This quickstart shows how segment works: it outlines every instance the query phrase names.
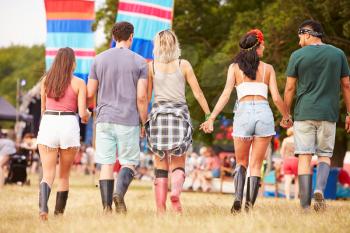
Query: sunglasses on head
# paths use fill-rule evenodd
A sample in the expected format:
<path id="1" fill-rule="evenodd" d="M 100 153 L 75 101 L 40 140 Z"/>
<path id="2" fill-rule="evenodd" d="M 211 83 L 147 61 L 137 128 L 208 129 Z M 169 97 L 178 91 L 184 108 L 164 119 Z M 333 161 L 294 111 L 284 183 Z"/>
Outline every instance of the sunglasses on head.
<path id="1" fill-rule="evenodd" d="M 323 35 L 322 33 L 316 32 L 311 29 L 305 28 L 299 28 L 298 31 L 298 35 L 308 34 L 316 37 L 319 37 Z"/>

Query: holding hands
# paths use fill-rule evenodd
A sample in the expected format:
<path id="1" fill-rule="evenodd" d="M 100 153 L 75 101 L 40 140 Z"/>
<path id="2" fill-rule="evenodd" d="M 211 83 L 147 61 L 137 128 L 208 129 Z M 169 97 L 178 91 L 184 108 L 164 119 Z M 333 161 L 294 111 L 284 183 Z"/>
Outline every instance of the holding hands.
<path id="1" fill-rule="evenodd" d="M 200 125 L 200 130 L 203 130 L 203 132 L 208 133 L 212 133 L 214 129 L 213 127 L 214 119 L 212 118 L 208 118 L 205 122 Z"/>
<path id="2" fill-rule="evenodd" d="M 87 124 L 89 120 L 89 118 L 90 118 L 92 113 L 87 109 L 85 114 L 82 118 L 81 116 L 81 121 L 83 124 Z"/>
<path id="3" fill-rule="evenodd" d="M 280 126 L 286 129 L 287 129 L 293 126 L 293 121 L 291 116 L 289 115 L 286 117 L 284 116 L 281 121 L 280 124 Z"/>

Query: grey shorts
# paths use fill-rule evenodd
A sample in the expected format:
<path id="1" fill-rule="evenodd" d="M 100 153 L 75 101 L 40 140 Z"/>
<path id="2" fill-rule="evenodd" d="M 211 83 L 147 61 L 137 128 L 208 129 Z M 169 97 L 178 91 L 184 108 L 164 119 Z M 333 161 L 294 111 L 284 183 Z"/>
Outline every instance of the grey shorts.
<path id="1" fill-rule="evenodd" d="M 334 147 L 336 131 L 336 122 L 322 121 L 307 120 L 305 121 L 294 121 L 294 129 L 295 153 L 296 155 L 303 154 L 310 154 L 320 156 L 332 157 Z"/>
<path id="2" fill-rule="evenodd" d="M 250 139 L 254 137 L 267 137 L 275 135 L 274 124 L 274 120 L 273 115 L 268 102 L 266 101 L 245 101 L 243 102 L 239 102 L 237 108 L 235 112 L 233 126 L 233 136 L 240 138 L 246 138 Z"/>

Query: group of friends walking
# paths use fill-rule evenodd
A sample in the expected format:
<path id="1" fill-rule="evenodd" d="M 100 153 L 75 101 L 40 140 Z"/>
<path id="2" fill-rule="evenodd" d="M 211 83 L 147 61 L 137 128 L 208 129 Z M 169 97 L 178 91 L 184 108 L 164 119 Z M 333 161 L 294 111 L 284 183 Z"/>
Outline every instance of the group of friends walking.
<path id="1" fill-rule="evenodd" d="M 232 214 L 240 212 L 243 205 L 244 188 L 246 185 L 246 195 L 244 207 L 247 211 L 252 208 L 257 198 L 261 180 L 261 166 L 268 146 L 275 131 L 275 121 L 267 99 L 269 90 L 273 101 L 282 116 L 280 125 L 286 129 L 294 125 L 295 155 L 299 157 L 298 176 L 300 191 L 300 203 L 303 208 L 310 208 L 312 196 L 315 201 L 315 210 L 325 209 L 325 203 L 323 194 L 329 173 L 339 112 L 339 98 L 341 89 L 347 109 L 345 129 L 350 133 L 350 94 L 349 69 L 346 57 L 343 51 L 322 41 L 324 34 L 321 24 L 312 20 L 306 20 L 300 25 L 298 32 L 300 48 L 291 55 L 288 66 L 284 100 L 280 96 L 273 66 L 262 61 L 265 46 L 263 33 L 258 28 L 244 34 L 239 43 L 240 50 L 228 69 L 226 85 L 212 113 L 189 61 L 180 58 L 181 52 L 178 40 L 174 32 L 168 29 L 157 33 L 154 39 L 154 60 L 149 62 L 129 49 L 133 43 L 134 26 L 127 22 L 118 22 L 113 26 L 112 33 L 117 45 L 97 55 L 92 65 L 87 86 L 82 80 L 74 76 L 75 63 L 74 52 L 69 48 L 61 48 L 58 52 L 52 66 L 43 78 L 41 91 L 42 117 L 37 141 L 43 168 L 43 178 L 40 184 L 39 205 L 39 217 L 45 221 L 48 217 L 48 200 L 56 172 L 56 164 L 59 159 L 58 184 L 54 215 L 63 214 L 67 202 L 69 187 L 69 173 L 75 154 L 79 147 L 79 131 L 78 112 L 82 122 L 86 123 L 91 115 L 87 108 L 97 95 L 96 120 L 96 163 L 101 164 L 99 187 L 104 212 L 111 212 L 113 201 L 116 213 L 127 213 L 127 207 L 124 198 L 135 175 L 135 166 L 139 164 L 140 148 L 140 137 L 146 136 L 149 149 L 155 154 L 155 170 L 154 191 L 157 214 L 165 213 L 169 182 L 171 187 L 170 196 L 172 210 L 178 213 L 182 212 L 180 196 L 185 179 L 185 154 L 192 142 L 193 128 L 185 96 L 185 88 L 187 82 L 206 117 L 200 127 L 205 133 L 213 133 L 215 120 L 227 103 L 235 87 L 237 95 L 233 126 L 234 146 L 237 165 L 234 178 L 235 196 L 231 210 Z M 312 195 L 310 162 L 313 154 L 319 157 L 316 189 Z M 114 185 L 113 168 L 117 154 L 122 167 Z M 296 96 L 294 111 L 294 124 L 290 114 L 293 97 Z M 148 106 L 153 92 L 154 98 L 151 110 L 148 114 Z"/>

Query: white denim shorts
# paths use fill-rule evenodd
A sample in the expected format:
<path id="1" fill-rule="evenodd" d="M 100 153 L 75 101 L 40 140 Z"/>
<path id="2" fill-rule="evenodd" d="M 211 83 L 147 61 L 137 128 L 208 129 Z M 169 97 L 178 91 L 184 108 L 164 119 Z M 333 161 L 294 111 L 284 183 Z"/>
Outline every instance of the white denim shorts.
<path id="1" fill-rule="evenodd" d="M 334 147 L 336 131 L 336 122 L 322 121 L 307 120 L 303 121 L 295 121 L 293 126 L 294 130 L 295 152 L 293 152 L 297 155 L 302 154 L 310 154 L 319 156 L 332 157 Z"/>
<path id="2" fill-rule="evenodd" d="M 44 114 L 41 120 L 37 140 L 37 144 L 44 145 L 51 148 L 56 148 L 65 149 L 73 147 L 80 147 L 80 129 L 78 120 L 78 116 L 72 115 L 46 115 Z"/>

